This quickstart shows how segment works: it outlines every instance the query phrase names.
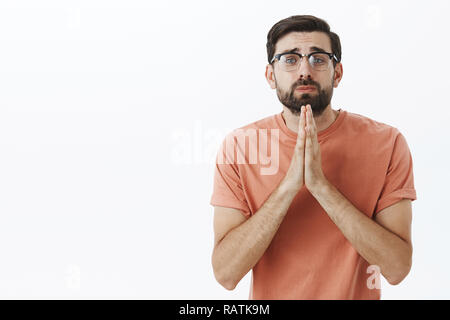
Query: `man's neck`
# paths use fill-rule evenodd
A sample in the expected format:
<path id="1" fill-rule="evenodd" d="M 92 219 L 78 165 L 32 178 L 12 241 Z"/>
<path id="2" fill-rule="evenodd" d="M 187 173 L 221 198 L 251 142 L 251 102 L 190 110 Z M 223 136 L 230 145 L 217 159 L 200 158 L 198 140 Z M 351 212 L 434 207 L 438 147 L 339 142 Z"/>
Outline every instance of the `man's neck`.
<path id="1" fill-rule="evenodd" d="M 331 104 L 329 104 L 320 116 L 314 116 L 315 123 L 317 128 L 317 132 L 323 131 L 331 125 L 336 119 L 339 113 L 339 111 L 331 109 Z M 299 115 L 294 115 L 287 107 L 283 106 L 282 116 L 286 125 L 291 131 L 298 132 L 299 119 Z"/>

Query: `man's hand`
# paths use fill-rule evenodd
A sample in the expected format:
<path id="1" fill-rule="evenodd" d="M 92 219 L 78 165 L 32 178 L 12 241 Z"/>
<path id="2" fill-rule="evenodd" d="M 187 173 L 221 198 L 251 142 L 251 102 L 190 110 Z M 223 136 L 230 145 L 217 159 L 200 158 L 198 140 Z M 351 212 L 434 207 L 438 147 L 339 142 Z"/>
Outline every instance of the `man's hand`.
<path id="1" fill-rule="evenodd" d="M 317 130 L 313 116 L 311 106 L 307 104 L 306 109 L 306 125 L 305 130 L 306 134 L 305 145 L 305 161 L 304 178 L 305 184 L 309 191 L 311 191 L 315 188 L 327 181 L 323 173 L 322 168 L 321 156 L 320 147 L 317 136 Z"/>
<path id="2" fill-rule="evenodd" d="M 285 180 L 289 183 L 295 191 L 299 191 L 304 184 L 304 169 L 305 147 L 305 131 L 306 117 L 305 119 L 306 112 L 306 108 L 302 105 L 299 121 L 299 126 L 297 140 L 294 150 L 289 169 L 286 174 Z"/>
<path id="3" fill-rule="evenodd" d="M 299 191 L 304 184 L 311 193 L 314 188 L 319 187 L 327 181 L 322 170 L 320 147 L 317 137 L 317 130 L 313 116 L 311 107 L 309 104 L 305 106 L 302 106 L 300 115 L 297 140 L 292 159 L 285 178 L 295 191 Z"/>

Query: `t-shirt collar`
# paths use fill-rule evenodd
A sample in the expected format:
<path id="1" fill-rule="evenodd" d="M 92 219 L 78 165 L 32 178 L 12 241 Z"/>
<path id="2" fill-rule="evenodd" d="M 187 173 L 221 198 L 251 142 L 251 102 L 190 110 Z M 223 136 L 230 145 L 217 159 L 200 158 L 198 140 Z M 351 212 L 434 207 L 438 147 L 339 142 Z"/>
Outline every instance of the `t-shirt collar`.
<path id="1" fill-rule="evenodd" d="M 344 110 L 340 109 L 338 109 L 338 115 L 334 121 L 330 126 L 323 130 L 319 132 L 318 133 L 318 140 L 320 141 L 332 134 L 341 124 L 346 116 L 347 112 Z M 297 138 L 297 132 L 293 131 L 287 127 L 282 116 L 282 112 L 276 114 L 276 119 L 279 126 L 282 131 L 288 136 L 294 139 L 295 141 Z"/>

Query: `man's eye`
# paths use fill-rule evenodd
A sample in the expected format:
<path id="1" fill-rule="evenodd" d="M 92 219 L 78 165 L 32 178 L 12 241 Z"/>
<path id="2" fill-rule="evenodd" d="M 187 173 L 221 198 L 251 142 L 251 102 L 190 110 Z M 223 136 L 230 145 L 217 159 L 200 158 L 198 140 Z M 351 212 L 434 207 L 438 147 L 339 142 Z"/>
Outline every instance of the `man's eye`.
<path id="1" fill-rule="evenodd" d="M 295 56 L 289 56 L 285 57 L 285 63 L 288 64 L 295 64 L 297 61 L 297 57 Z"/>
<path id="2" fill-rule="evenodd" d="M 328 63 L 329 57 L 323 54 L 316 54 L 312 56 L 311 55 L 312 60 L 310 60 L 312 64 L 319 65 Z"/>

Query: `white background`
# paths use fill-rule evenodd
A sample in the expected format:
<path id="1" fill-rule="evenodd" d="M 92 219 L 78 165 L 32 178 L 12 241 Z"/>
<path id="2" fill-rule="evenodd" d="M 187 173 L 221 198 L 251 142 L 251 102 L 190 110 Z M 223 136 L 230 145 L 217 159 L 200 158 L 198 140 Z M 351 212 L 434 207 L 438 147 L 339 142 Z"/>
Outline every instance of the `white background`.
<path id="1" fill-rule="evenodd" d="M 450 282 L 448 249 L 449 135 L 448 123 L 450 115 L 447 97 L 449 90 L 449 1 L 274 1 L 2 1 L 0 10 L 0 298 L 248 299 L 250 272 L 233 291 L 227 291 L 215 281 L 211 266 L 213 209 L 209 202 L 212 191 L 214 157 L 220 142 L 230 130 L 282 111 L 282 106 L 264 79 L 267 31 L 278 21 L 294 14 L 312 14 L 327 20 L 342 39 L 344 77 L 332 100 L 332 105 L 397 127 L 406 137 L 413 157 L 417 201 L 413 202 L 413 230 L 414 256 L 412 271 L 399 286 L 391 286 L 383 280 L 382 299 L 448 299 Z"/>

